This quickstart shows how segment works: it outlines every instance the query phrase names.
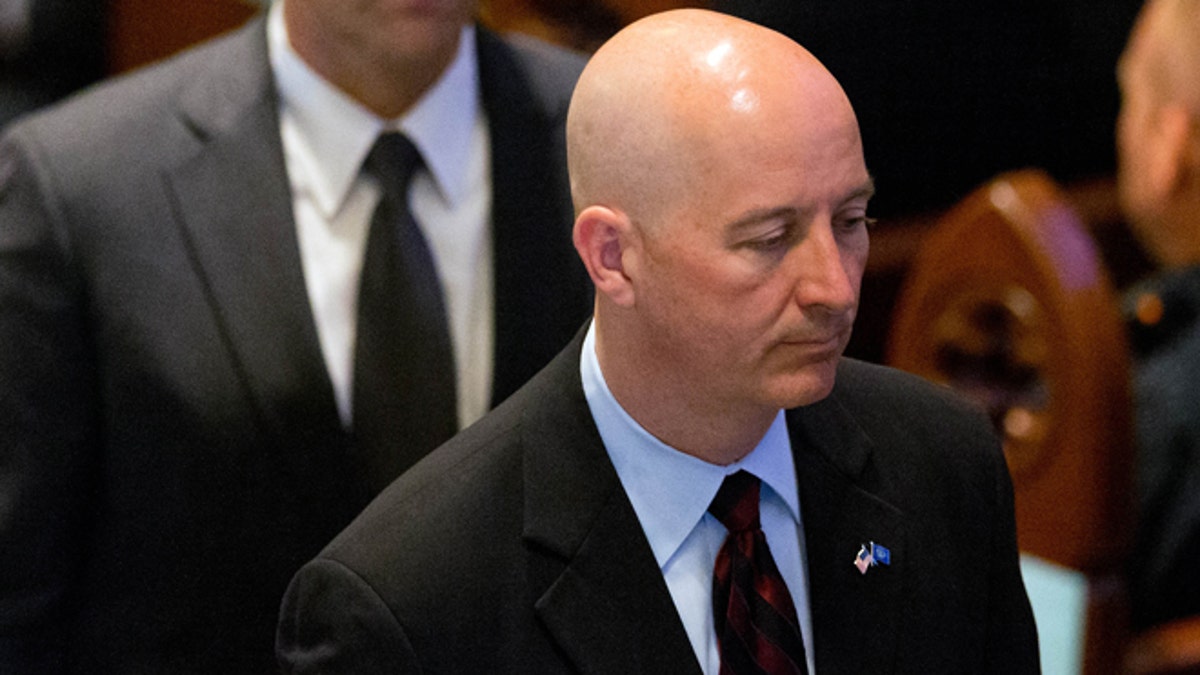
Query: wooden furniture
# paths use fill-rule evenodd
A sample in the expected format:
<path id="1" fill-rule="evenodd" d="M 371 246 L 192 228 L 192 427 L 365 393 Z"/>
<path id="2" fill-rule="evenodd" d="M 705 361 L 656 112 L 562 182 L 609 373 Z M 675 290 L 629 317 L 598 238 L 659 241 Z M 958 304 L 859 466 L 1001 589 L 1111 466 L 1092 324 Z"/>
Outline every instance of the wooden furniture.
<path id="1" fill-rule="evenodd" d="M 1200 675 L 1200 617 L 1179 620 L 1154 628 L 1134 637 L 1128 648 L 1125 661 L 1128 675 Z"/>
<path id="2" fill-rule="evenodd" d="M 896 305 L 887 356 L 889 363 L 959 390 L 985 407 L 1003 438 L 1006 457 L 1014 482 L 1020 550 L 1086 574 L 1088 579 L 1084 673 L 1119 672 L 1125 615 L 1121 571 L 1132 523 L 1132 442 L 1128 350 L 1114 292 L 1092 238 L 1062 192 L 1045 173 L 1031 170 L 1002 175 L 973 192 L 940 220 L 922 243 Z"/>
<path id="3" fill-rule="evenodd" d="M 173 0 L 169 2 L 158 0 L 109 0 L 108 33 L 108 68 L 110 75 L 123 72 L 168 56 L 186 47 L 239 25 L 259 10 L 260 6 L 251 0 Z"/>

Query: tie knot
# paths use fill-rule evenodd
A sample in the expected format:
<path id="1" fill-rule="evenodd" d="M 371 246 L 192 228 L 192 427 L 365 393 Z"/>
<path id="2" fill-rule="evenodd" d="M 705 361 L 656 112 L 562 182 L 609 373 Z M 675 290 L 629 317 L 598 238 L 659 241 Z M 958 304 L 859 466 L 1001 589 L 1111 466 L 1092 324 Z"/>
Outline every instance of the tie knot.
<path id="1" fill-rule="evenodd" d="M 410 180 L 422 163 L 420 152 L 407 136 L 398 132 L 385 132 L 377 138 L 364 163 L 364 170 L 380 181 L 382 189 L 386 192 L 398 190 L 405 194 Z"/>
<path id="2" fill-rule="evenodd" d="M 730 533 L 760 529 L 759 506 L 760 480 L 752 474 L 740 469 L 737 473 L 727 476 L 709 507 L 709 512 L 721 522 Z"/>

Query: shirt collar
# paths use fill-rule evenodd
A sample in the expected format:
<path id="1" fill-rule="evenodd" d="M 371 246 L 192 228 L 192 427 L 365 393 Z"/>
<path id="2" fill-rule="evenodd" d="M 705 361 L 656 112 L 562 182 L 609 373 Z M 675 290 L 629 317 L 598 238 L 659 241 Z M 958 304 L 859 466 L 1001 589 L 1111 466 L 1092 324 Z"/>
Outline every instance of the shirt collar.
<path id="1" fill-rule="evenodd" d="M 585 395 L 605 446 L 651 546 L 660 568 L 665 566 L 703 516 L 725 477 L 744 469 L 755 475 L 784 502 L 796 523 L 800 523 L 799 499 L 793 458 L 784 412 L 780 411 L 761 441 L 746 457 L 728 466 L 712 464 L 672 448 L 651 435 L 620 406 L 607 387 L 595 353 L 594 320 L 585 338 L 580 365 Z"/>
<path id="2" fill-rule="evenodd" d="M 417 147 L 436 186 L 447 201 L 454 203 L 465 197 L 469 188 L 468 174 L 474 126 L 481 113 L 476 52 L 475 27 L 468 25 L 463 28 L 456 56 L 441 77 L 405 115 L 392 121 L 380 118 L 310 68 L 290 45 L 283 16 L 283 0 L 273 2 L 268 19 L 268 44 L 282 109 L 294 123 L 294 130 L 314 161 L 308 169 L 313 180 L 312 189 L 318 206 L 327 216 L 339 210 L 358 174 L 362 163 L 378 135 L 385 129 L 397 129 L 405 132 Z"/>
<path id="3" fill-rule="evenodd" d="M 444 197 L 451 203 L 459 202 L 469 191 L 468 170 L 473 150 L 472 142 L 474 126 L 481 114 L 477 51 L 474 25 L 463 27 L 456 56 L 442 76 L 405 116 L 398 121 L 398 127 L 408 135 L 421 152 L 423 158 Z"/>

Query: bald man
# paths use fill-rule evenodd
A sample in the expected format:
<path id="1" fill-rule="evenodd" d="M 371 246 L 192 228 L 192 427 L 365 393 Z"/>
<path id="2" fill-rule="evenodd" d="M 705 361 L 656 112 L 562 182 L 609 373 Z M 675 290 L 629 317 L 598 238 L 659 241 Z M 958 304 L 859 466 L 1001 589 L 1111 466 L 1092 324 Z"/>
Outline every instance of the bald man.
<path id="1" fill-rule="evenodd" d="M 558 673 L 879 672 L 892 673 L 1037 672 L 1036 636 L 1017 562 L 1011 487 L 999 446 L 985 418 L 939 389 L 906 375 L 840 357 L 851 332 L 868 247 L 867 206 L 872 190 L 852 106 L 831 74 L 800 45 L 759 26 L 704 10 L 679 10 L 636 21 L 600 49 L 580 77 L 568 116 L 568 153 L 576 211 L 574 242 L 597 290 L 594 319 L 564 352 L 513 398 L 404 475 L 293 580 L 283 605 L 276 649 L 286 672 Z"/>
<path id="2" fill-rule="evenodd" d="M 1194 570 L 1200 555 L 1200 76 L 1200 3 L 1193 0 L 1152 0 L 1144 6 L 1117 69 L 1123 101 L 1118 121 L 1118 185 L 1123 211 L 1142 244 L 1163 269 L 1161 274 L 1134 289 L 1128 296 L 1135 320 L 1133 334 L 1139 351 L 1135 374 L 1139 524 L 1132 565 L 1131 602 L 1135 629 L 1187 616 L 1200 615 L 1200 577 Z"/>

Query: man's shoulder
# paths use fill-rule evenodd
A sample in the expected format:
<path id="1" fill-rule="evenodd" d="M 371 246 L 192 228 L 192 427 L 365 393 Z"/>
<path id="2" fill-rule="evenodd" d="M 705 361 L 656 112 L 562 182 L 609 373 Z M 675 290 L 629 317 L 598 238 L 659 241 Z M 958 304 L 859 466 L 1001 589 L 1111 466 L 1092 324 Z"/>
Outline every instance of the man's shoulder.
<path id="1" fill-rule="evenodd" d="M 334 561 L 368 583 L 389 606 L 400 607 L 421 616 L 440 616 L 449 592 L 465 597 L 487 597 L 487 584 L 514 567 L 520 554 L 523 505 L 523 468 L 519 416 L 494 412 L 444 444 L 387 487 L 317 557 Z M 456 566 L 454 575 L 446 575 L 447 563 Z"/>
<path id="2" fill-rule="evenodd" d="M 481 63 L 481 77 L 487 80 L 483 85 L 510 86 L 520 81 L 545 109 L 565 109 L 580 74 L 587 61 L 586 55 L 533 37 L 514 33 L 501 35 L 480 27 L 478 31 L 479 56 Z"/>
<path id="3" fill-rule="evenodd" d="M 19 119 L 10 128 L 13 137 L 36 137 L 43 145 L 73 147 L 79 143 L 97 145 L 124 134 L 136 135 L 143 146 L 149 144 L 145 134 L 153 131 L 160 120 L 176 114 L 191 88 L 210 86 L 215 79 L 232 82 L 242 81 L 265 69 L 265 30 L 261 19 L 254 19 L 242 27 L 184 50 L 163 60 L 101 81 L 59 102 Z"/>
<path id="4" fill-rule="evenodd" d="M 584 405 L 564 402 L 564 387 L 578 386 L 572 378 L 579 351 L 577 347 L 564 349 L 552 362 L 502 404 L 418 462 L 384 490 L 322 553 L 363 571 L 393 565 L 400 559 L 409 570 L 436 571 L 440 556 L 519 545 L 523 506 L 527 443 L 537 435 L 567 433 L 541 418 L 545 410 Z"/>
<path id="5" fill-rule="evenodd" d="M 915 412 L 921 410 L 944 410 L 948 412 L 975 415 L 979 414 L 979 409 L 949 387 L 895 368 L 844 357 L 839 364 L 836 383 L 833 394 L 837 399 L 869 405 L 881 405 Z"/>
<path id="6" fill-rule="evenodd" d="M 335 555 L 357 556 L 363 548 L 378 550 L 388 545 L 373 541 L 381 532 L 396 533 L 406 554 L 413 552 L 415 545 L 433 534 L 443 545 L 451 539 L 438 533 L 446 523 L 459 523 L 456 533 L 471 538 L 480 510 L 499 516 L 502 505 L 517 499 L 522 481 L 523 424 L 528 406 L 538 405 L 540 392 L 532 381 L 495 409 L 423 458 L 386 488 L 326 550 Z"/>
<path id="7" fill-rule="evenodd" d="M 884 446 L 903 449 L 896 457 L 903 463 L 913 460 L 912 453 L 921 453 L 927 461 L 974 464 L 982 457 L 987 457 L 986 465 L 993 464 L 1000 448 L 996 432 L 983 407 L 947 386 L 891 367 L 844 358 L 838 369 L 837 382 L 828 402 L 848 414 L 862 431 L 872 438 L 878 451 Z M 882 452 L 883 457 L 893 456 L 891 452 Z"/>
<path id="8" fill-rule="evenodd" d="M 1127 290 L 1122 296 L 1121 309 L 1133 351 L 1139 365 L 1164 361 L 1178 361 L 1180 366 L 1194 360 L 1200 343 L 1200 265 L 1189 265 L 1168 270 L 1140 281 Z"/>
<path id="9" fill-rule="evenodd" d="M 514 53 L 529 70 L 546 74 L 557 79 L 571 79 L 576 78 L 587 62 L 587 54 L 564 47 L 530 36 L 517 33 L 511 33 L 501 36 L 496 36 L 499 42 L 511 49 Z M 496 35 L 484 30 L 483 35 Z"/>

